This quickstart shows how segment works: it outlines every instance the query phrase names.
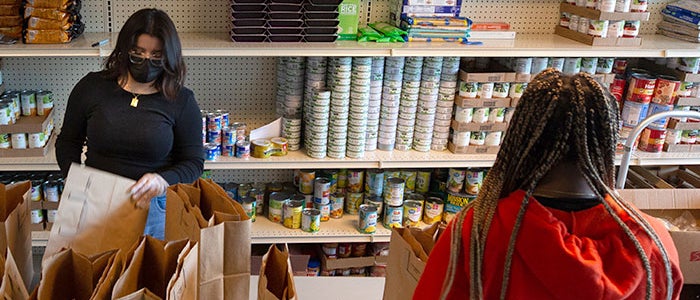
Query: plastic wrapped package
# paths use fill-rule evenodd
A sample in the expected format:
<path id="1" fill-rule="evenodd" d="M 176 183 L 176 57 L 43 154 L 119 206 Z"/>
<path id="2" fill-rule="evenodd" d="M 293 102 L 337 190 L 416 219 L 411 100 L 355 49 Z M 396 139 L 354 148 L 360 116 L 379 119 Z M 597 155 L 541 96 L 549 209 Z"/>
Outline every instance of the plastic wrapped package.
<path id="1" fill-rule="evenodd" d="M 17 4 L 14 4 L 10 5 L 0 5 L 0 16 L 19 16 L 20 14 L 20 9 L 21 5 Z"/>
<path id="2" fill-rule="evenodd" d="M 75 11 L 79 11 L 80 4 L 80 0 L 26 0 L 26 6 L 29 6 L 41 8 L 47 8 L 65 11 L 73 10 Z"/>
<path id="3" fill-rule="evenodd" d="M 0 34 L 10 38 L 17 39 L 21 38 L 22 34 L 22 26 L 15 26 L 13 27 L 1 27 L 0 30 Z"/>
<path id="4" fill-rule="evenodd" d="M 21 16 L 18 15 L 14 16 L 0 16 L 0 27 L 9 27 L 20 26 L 22 25 L 22 21 Z"/>
<path id="5" fill-rule="evenodd" d="M 22 4 L 22 0 L 0 0 L 0 5 L 20 5 Z"/>
<path id="6" fill-rule="evenodd" d="M 31 6 L 25 6 L 24 15 L 25 18 L 35 17 L 54 20 L 65 20 L 67 19 L 70 23 L 78 19 L 79 19 L 79 14 L 75 11 L 63 11 L 54 9 L 46 8 L 39 8 Z"/>
<path id="7" fill-rule="evenodd" d="M 58 30 L 65 31 L 71 28 L 72 24 L 67 18 L 63 20 L 57 20 L 47 19 L 35 17 L 30 17 L 27 21 L 27 28 L 30 29 L 53 30 Z"/>
<path id="8" fill-rule="evenodd" d="M 78 36 L 83 32 L 84 28 L 84 24 L 79 22 L 74 24 L 73 24 L 69 30 L 46 30 L 30 29 L 26 30 L 24 38 L 24 42 L 28 44 L 41 44 L 64 43 L 68 43 L 74 38 Z"/>

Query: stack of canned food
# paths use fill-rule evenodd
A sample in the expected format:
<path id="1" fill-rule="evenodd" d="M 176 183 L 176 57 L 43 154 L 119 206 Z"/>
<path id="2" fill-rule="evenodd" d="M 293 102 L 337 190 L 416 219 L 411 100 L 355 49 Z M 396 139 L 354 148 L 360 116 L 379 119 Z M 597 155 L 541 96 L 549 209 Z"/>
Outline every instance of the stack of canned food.
<path id="1" fill-rule="evenodd" d="M 43 228 L 46 223 L 51 224 L 55 222 L 55 218 L 57 214 L 58 203 L 63 190 L 64 181 L 60 173 L 47 173 L 41 172 L 37 173 L 19 172 L 10 172 L 6 173 L 0 173 L 0 183 L 7 185 L 28 180 L 31 184 L 30 198 L 32 202 L 30 206 L 30 223 Z"/>
<path id="2" fill-rule="evenodd" d="M 383 88 L 380 115 L 380 125 L 378 133 L 377 148 L 381 150 L 390 151 L 394 149 L 396 142 L 397 127 L 399 115 L 399 110 L 402 94 L 402 86 L 406 57 L 387 57 L 385 61 Z"/>
<path id="3" fill-rule="evenodd" d="M 247 140 L 247 127 L 245 123 L 239 122 L 230 123 L 228 110 L 219 109 L 212 111 L 201 110 L 204 150 L 206 160 L 212 161 L 222 156 L 229 157 L 248 158 L 250 155 L 250 144 Z"/>
<path id="4" fill-rule="evenodd" d="M 350 97 L 350 112 L 348 120 L 347 145 L 346 156 L 352 158 L 360 158 L 364 157 L 367 134 L 368 117 L 369 109 L 370 81 L 371 77 L 372 61 L 372 57 L 355 57 L 352 61 L 352 79 Z"/>
<path id="5" fill-rule="evenodd" d="M 373 151 L 377 149 L 378 136 L 380 123 L 381 109 L 385 58 L 383 57 L 373 57 L 370 78 L 370 90 L 367 123 L 366 139 L 365 144 L 365 151 Z"/>
<path id="6" fill-rule="evenodd" d="M 397 122 L 397 128 L 395 142 L 395 149 L 403 151 L 407 151 L 412 148 L 418 105 L 420 94 L 421 77 L 424 57 L 407 57 L 404 68 L 398 119 Z"/>
<path id="7" fill-rule="evenodd" d="M 447 149 L 449 135 L 454 103 L 454 97 L 457 91 L 457 84 L 460 61 L 458 57 L 444 57 L 443 60 L 438 91 L 438 98 L 434 122 L 433 132 L 430 149 L 438 151 L 443 151 Z"/>
<path id="8" fill-rule="evenodd" d="M 618 38 L 622 37 L 629 38 L 637 37 L 641 23 L 639 20 L 595 20 L 567 12 L 561 12 L 559 25 L 568 29 L 596 37 L 607 38 Z M 646 12 L 648 7 L 648 1 L 610 0 L 590 1 L 592 0 L 566 0 L 570 4 L 595 9 L 605 12 L 619 12 L 623 13 L 632 12 Z"/>
<path id="9" fill-rule="evenodd" d="M 35 91 L 31 90 L 24 90 L 20 92 L 16 91 L 5 91 L 0 97 L 0 126 L 10 126 L 15 124 L 22 117 L 41 116 L 45 116 L 49 114 L 53 107 L 53 94 L 49 91 L 39 90 Z M 0 134 L 0 149 L 16 149 L 43 148 L 50 138 L 54 124 L 54 120 L 50 119 L 45 130 L 38 132 L 12 132 L 12 130 L 2 130 L 5 132 Z M 13 133 L 6 133 L 9 131 Z"/>
<path id="10" fill-rule="evenodd" d="M 389 243 L 325 243 L 321 245 L 321 252 L 325 257 L 326 260 L 331 259 L 340 259 L 369 256 L 373 257 L 378 256 L 388 256 Z M 377 265 L 373 263 L 367 266 L 359 266 L 351 268 L 335 269 L 321 269 L 321 262 L 313 262 L 313 264 L 311 259 L 307 271 L 308 276 L 363 276 L 384 277 L 386 265 Z"/>
<path id="11" fill-rule="evenodd" d="M 327 156 L 334 158 L 342 158 L 346 156 L 347 152 L 348 128 L 348 120 L 350 113 L 350 106 L 352 66 L 352 57 L 333 57 L 329 59 L 329 67 L 327 71 L 327 76 L 328 80 L 327 85 L 331 92 L 331 103 L 330 124 L 326 125 L 329 127 L 327 138 Z M 307 150 L 309 146 L 316 147 L 316 145 L 311 145 L 307 144 Z"/>
<path id="12" fill-rule="evenodd" d="M 331 92 L 326 90 L 316 90 L 312 92 L 312 100 L 304 103 L 305 109 L 304 120 L 305 128 L 304 143 L 306 146 L 306 154 L 313 158 L 325 158 L 327 154 L 327 146 L 328 138 L 337 138 L 337 136 L 333 137 L 329 135 L 329 117 L 331 97 Z"/>
<path id="13" fill-rule="evenodd" d="M 424 152 L 430 152 L 437 109 L 438 96 L 440 84 L 440 80 L 442 71 L 443 57 L 426 57 L 424 59 L 419 90 L 419 96 L 416 114 L 412 148 L 417 151 Z"/>

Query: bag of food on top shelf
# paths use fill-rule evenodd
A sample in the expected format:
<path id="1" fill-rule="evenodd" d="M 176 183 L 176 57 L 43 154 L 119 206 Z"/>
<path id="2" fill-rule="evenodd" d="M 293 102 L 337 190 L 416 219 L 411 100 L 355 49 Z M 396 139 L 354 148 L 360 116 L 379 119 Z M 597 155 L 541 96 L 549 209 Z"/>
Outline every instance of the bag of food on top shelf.
<path id="1" fill-rule="evenodd" d="M 0 5 L 18 5 L 22 3 L 22 0 L 0 0 Z"/>
<path id="2" fill-rule="evenodd" d="M 1 5 L 0 3 L 0 15 L 3 16 L 19 16 L 20 14 L 20 7 L 22 7 L 18 4 L 6 5 Z"/>
<path id="3" fill-rule="evenodd" d="M 289 250 L 285 243 L 283 251 L 274 244 L 270 246 L 267 253 L 263 256 L 262 260 L 258 285 L 258 300 L 293 300 L 297 299 L 296 291 L 294 283 L 291 262 L 289 259 Z"/>
<path id="4" fill-rule="evenodd" d="M 7 258 L 10 252 L 14 259 L 21 275 L 25 287 L 29 287 L 34 273 L 32 255 L 30 221 L 30 206 L 29 208 L 31 184 L 29 181 L 26 181 L 7 185 L 0 184 L 0 256 Z"/>
<path id="5" fill-rule="evenodd" d="M 51 299 L 90 299 L 96 286 L 98 279 L 102 278 L 104 273 L 108 271 L 117 257 L 118 250 L 111 250 L 93 255 L 83 255 L 72 249 L 64 249 L 44 261 L 41 279 L 36 294 L 38 300 Z"/>
<path id="6" fill-rule="evenodd" d="M 26 0 L 26 5 L 34 7 L 47 8 L 65 11 L 74 10 L 79 11 L 81 4 L 79 0 Z"/>
<path id="7" fill-rule="evenodd" d="M 45 8 L 41 8 L 29 6 L 25 6 L 24 11 L 24 18 L 36 17 L 41 18 L 55 20 L 62 20 L 67 19 L 72 22 L 78 19 L 79 13 L 70 11 L 62 11 L 53 9 Z"/>
<path id="8" fill-rule="evenodd" d="M 48 19 L 36 17 L 31 17 L 27 19 L 27 29 L 48 30 L 56 30 L 65 31 L 71 28 L 72 24 L 67 17 L 61 20 Z"/>
<path id="9" fill-rule="evenodd" d="M 444 229 L 440 224 L 436 223 L 431 226 L 424 229 L 414 228 L 393 228 L 391 236 L 389 250 L 389 254 L 386 271 L 386 278 L 383 299 L 392 300 L 411 299 L 416 286 L 421 275 L 425 267 L 428 257 L 437 239 Z"/>
<path id="10" fill-rule="evenodd" d="M 16 15 L 17 16 L 0 16 L 0 27 L 6 27 L 21 26 L 22 24 L 22 19 L 20 16 Z"/>
<path id="11" fill-rule="evenodd" d="M 0 34 L 7 37 L 15 39 L 20 39 L 22 36 L 22 26 L 15 26 L 11 27 L 0 27 Z"/>

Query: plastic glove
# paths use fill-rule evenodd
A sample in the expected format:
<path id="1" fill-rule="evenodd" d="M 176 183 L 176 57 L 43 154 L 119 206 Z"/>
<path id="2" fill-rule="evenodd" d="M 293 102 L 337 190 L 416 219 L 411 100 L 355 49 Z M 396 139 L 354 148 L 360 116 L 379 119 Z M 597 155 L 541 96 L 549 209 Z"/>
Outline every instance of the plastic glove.
<path id="1" fill-rule="evenodd" d="M 139 208 L 148 208 L 150 204 L 150 200 L 154 197 L 164 194 L 169 185 L 166 180 L 156 173 L 146 173 L 133 185 L 130 187 L 129 192 L 131 195 L 131 200 L 135 202 L 135 205 Z"/>

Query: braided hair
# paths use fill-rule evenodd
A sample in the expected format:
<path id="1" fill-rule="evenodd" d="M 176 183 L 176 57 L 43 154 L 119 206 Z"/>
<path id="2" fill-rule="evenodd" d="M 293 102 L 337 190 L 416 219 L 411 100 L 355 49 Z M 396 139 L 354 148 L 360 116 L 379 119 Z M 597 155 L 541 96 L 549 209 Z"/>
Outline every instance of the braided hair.
<path id="1" fill-rule="evenodd" d="M 618 108 L 615 99 L 590 76 L 584 73 L 566 77 L 554 69 L 547 69 L 536 76 L 522 95 L 493 166 L 485 179 L 476 200 L 464 207 L 452 224 L 451 250 L 446 279 L 443 284 L 441 299 L 446 299 L 454 283 L 459 261 L 463 254 L 462 228 L 468 210 L 473 210 L 473 219 L 469 244 L 470 299 L 483 299 L 482 275 L 484 251 L 489 230 L 499 199 L 506 197 L 515 190 L 522 189 L 525 193 L 508 245 L 505 260 L 500 298 L 505 299 L 508 286 L 515 241 L 531 196 L 540 180 L 555 166 L 567 158 L 573 160 L 581 171 L 584 178 L 600 200 L 609 195 L 617 205 L 642 227 L 661 251 L 668 283 L 667 298 L 671 297 L 673 287 L 670 264 L 667 253 L 660 240 L 646 220 L 614 191 L 615 179 L 615 153 L 619 122 Z M 641 258 L 646 274 L 646 300 L 651 298 L 653 285 L 650 261 L 639 241 L 610 204 L 602 200 L 605 209 L 619 225 L 632 242 Z"/>

